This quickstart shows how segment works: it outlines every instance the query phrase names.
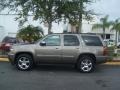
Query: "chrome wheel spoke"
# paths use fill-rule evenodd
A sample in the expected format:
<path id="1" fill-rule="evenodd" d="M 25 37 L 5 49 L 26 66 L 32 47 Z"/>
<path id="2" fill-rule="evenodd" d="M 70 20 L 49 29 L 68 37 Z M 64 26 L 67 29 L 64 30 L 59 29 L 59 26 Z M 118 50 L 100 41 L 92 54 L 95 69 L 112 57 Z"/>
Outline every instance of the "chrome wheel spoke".
<path id="1" fill-rule="evenodd" d="M 92 64 L 93 63 L 89 63 L 88 66 L 91 66 Z"/>
<path id="2" fill-rule="evenodd" d="M 87 64 L 83 62 L 80 64 L 85 65 Z"/>
<path id="3" fill-rule="evenodd" d="M 92 68 L 87 67 L 86 66 L 86 70 L 88 71 Z"/>
<path id="4" fill-rule="evenodd" d="M 83 71 L 85 67 L 83 65 L 82 69 Z"/>
<path id="5" fill-rule="evenodd" d="M 22 62 L 24 61 L 20 59 L 19 62 L 23 63 Z"/>
<path id="6" fill-rule="evenodd" d="M 24 68 L 28 68 L 29 66 L 25 64 L 24 67 Z"/>

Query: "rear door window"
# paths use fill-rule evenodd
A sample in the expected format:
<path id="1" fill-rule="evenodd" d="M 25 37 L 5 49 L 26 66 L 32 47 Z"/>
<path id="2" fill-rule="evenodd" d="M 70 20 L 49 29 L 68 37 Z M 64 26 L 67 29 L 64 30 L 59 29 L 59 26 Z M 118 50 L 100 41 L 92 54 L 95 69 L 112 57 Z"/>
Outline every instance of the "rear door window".
<path id="1" fill-rule="evenodd" d="M 87 46 L 103 46 L 103 45 L 99 37 L 97 36 L 82 36 L 83 41 L 84 41 Z"/>
<path id="2" fill-rule="evenodd" d="M 79 41 L 76 35 L 64 35 L 64 46 L 79 46 Z"/>

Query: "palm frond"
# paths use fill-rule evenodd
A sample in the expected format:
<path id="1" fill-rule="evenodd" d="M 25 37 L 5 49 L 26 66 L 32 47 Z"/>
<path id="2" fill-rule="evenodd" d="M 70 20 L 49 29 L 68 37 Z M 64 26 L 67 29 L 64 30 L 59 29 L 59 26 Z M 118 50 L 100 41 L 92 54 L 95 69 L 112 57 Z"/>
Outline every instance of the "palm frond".
<path id="1" fill-rule="evenodd" d="M 120 23 L 119 19 L 120 21 L 119 17 L 118 19 L 116 19 L 111 29 L 111 30 L 115 30 L 120 32 Z"/>
<path id="2" fill-rule="evenodd" d="M 107 14 L 106 16 L 100 19 L 100 22 L 102 23 L 98 24 L 94 24 L 92 28 L 93 29 L 101 28 L 105 30 L 107 28 L 108 28 L 114 24 L 114 22 L 112 21 L 108 21 L 109 16 Z"/>

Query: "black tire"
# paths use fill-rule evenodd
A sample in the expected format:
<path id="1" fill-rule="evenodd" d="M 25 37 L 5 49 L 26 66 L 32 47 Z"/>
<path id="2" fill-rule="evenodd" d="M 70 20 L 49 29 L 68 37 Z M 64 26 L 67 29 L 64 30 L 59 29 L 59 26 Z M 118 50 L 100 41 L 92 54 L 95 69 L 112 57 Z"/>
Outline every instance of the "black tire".
<path id="1" fill-rule="evenodd" d="M 78 60 L 77 67 L 80 72 L 85 73 L 89 73 L 94 71 L 95 67 L 95 60 L 91 57 L 86 55 L 84 56 L 83 56 Z M 85 64 L 85 62 L 86 62 L 86 63 Z M 86 68 L 86 69 L 85 70 L 85 68 Z"/>
<path id="2" fill-rule="evenodd" d="M 31 70 L 33 67 L 33 58 L 28 54 L 21 54 L 17 56 L 15 63 L 16 68 L 19 70 L 24 71 Z"/>
<path id="3" fill-rule="evenodd" d="M 78 63 L 74 64 L 74 68 L 77 69 L 77 64 Z"/>

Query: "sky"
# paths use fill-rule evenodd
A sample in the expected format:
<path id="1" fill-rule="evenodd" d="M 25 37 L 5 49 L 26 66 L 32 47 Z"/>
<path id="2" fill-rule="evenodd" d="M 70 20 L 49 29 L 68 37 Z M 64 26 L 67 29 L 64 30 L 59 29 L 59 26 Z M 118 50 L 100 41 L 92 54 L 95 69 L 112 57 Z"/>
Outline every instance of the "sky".
<path id="1" fill-rule="evenodd" d="M 88 7 L 89 9 L 93 9 L 96 14 L 100 14 L 97 16 L 98 21 L 100 19 L 98 18 L 105 16 L 105 15 L 109 15 L 109 19 L 112 20 L 114 20 L 120 17 L 120 0 L 96 0 L 96 2 L 95 2 Z M 0 14 L 0 25 L 4 27 L 3 31 L 4 29 L 4 33 L 5 31 L 6 33 L 11 32 L 16 33 L 19 28 L 18 27 L 18 21 L 15 21 L 15 17 L 17 16 L 1 16 Z M 59 24 L 59 25 L 55 23 L 53 25 L 52 31 L 56 33 L 61 32 L 62 32 L 65 27 L 66 26 L 62 24 L 64 23 Z M 32 24 L 35 26 L 39 26 L 43 27 L 44 30 L 45 28 L 45 34 L 47 34 L 47 29 L 48 28 L 44 27 L 44 24 L 40 24 L 39 21 L 36 21 L 36 22 L 32 20 L 31 16 L 29 19 L 29 23 L 28 21 L 25 25 Z M 4 11 L 4 13 L 8 13 L 6 12 Z M 0 29 L 0 33 L 1 35 L 1 31 Z M 87 30 L 87 27 L 86 28 Z"/>
<path id="2" fill-rule="evenodd" d="M 96 2 L 91 5 L 91 8 L 94 9 L 94 12 L 100 14 L 101 15 L 100 18 L 102 16 L 109 15 L 110 20 L 114 20 L 120 17 L 120 0 L 96 0 Z"/>

